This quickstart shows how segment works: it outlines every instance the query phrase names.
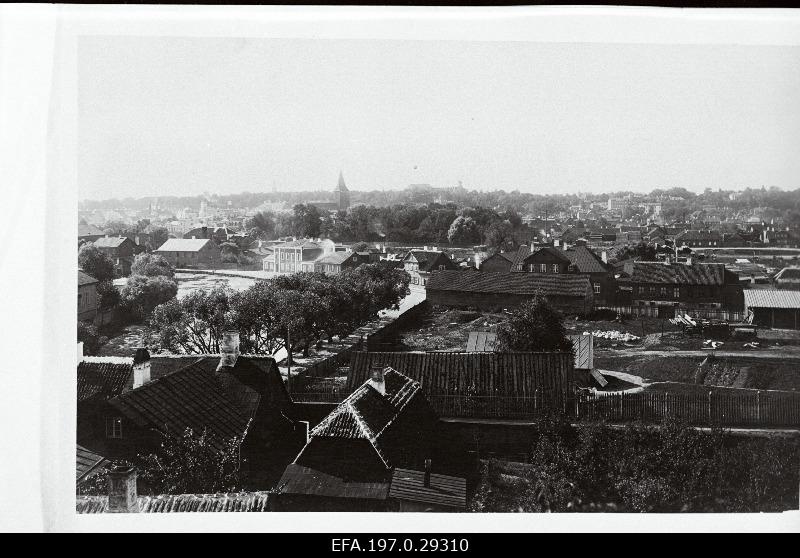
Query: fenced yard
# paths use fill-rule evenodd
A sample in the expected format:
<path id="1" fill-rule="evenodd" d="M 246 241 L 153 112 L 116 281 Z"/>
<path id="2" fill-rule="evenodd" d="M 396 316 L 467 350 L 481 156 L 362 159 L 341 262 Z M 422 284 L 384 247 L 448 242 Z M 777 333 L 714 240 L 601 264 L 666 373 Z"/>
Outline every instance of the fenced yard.
<path id="1" fill-rule="evenodd" d="M 617 423 L 637 421 L 648 423 L 657 423 L 670 418 L 681 420 L 696 426 L 751 427 L 800 427 L 800 394 L 786 392 L 763 391 L 750 394 L 735 393 L 727 394 L 716 392 L 705 394 L 649 392 L 594 394 L 579 394 L 563 408 L 552 405 L 553 398 L 536 391 L 533 397 L 503 396 L 431 395 L 427 397 L 432 407 L 440 417 L 456 418 L 524 420 L 536 418 L 554 411 L 565 413 L 574 420 L 601 420 Z M 350 392 L 345 389 L 292 394 L 295 401 L 306 403 L 340 403 Z"/>

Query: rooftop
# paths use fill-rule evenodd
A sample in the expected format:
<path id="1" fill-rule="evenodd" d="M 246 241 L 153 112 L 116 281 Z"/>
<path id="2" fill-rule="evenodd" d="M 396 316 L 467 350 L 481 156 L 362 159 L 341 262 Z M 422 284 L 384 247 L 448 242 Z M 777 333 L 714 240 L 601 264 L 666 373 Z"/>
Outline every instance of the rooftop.
<path id="1" fill-rule="evenodd" d="M 743 290 L 745 302 L 745 308 L 769 308 L 792 309 L 800 309 L 800 291 L 769 289 L 747 289 Z"/>
<path id="2" fill-rule="evenodd" d="M 79 269 L 78 272 L 78 287 L 91 284 L 99 283 L 99 281 L 93 277 L 83 271 Z"/>
<path id="3" fill-rule="evenodd" d="M 217 494 L 194 494 L 143 496 L 138 496 L 138 501 L 140 513 L 172 513 L 195 512 L 266 512 L 269 492 L 260 492 L 223 493 Z M 80 514 L 103 513 L 108 512 L 108 496 L 78 496 L 76 500 L 76 512 Z"/>
<path id="4" fill-rule="evenodd" d="M 105 248 L 117 248 L 125 242 L 130 240 L 126 237 L 112 236 L 104 236 L 94 241 L 94 245 L 98 247 Z"/>
<path id="5" fill-rule="evenodd" d="M 443 506 L 460 509 L 466 509 L 466 480 L 463 478 L 431 473 L 429 486 L 425 486 L 424 479 L 425 473 L 421 471 L 397 468 L 393 472 L 389 494 L 390 498 Z"/>
<path id="6" fill-rule="evenodd" d="M 192 252 L 201 250 L 207 243 L 212 242 L 208 239 L 174 239 L 170 238 L 154 252 Z"/>
<path id="7" fill-rule="evenodd" d="M 679 284 L 721 286 L 725 284 L 725 264 L 706 263 L 702 264 L 687 264 L 675 263 L 671 264 L 659 262 L 634 262 L 631 282 L 648 283 Z"/>
<path id="8" fill-rule="evenodd" d="M 105 400 L 121 394 L 132 376 L 133 364 L 133 359 L 126 359 L 118 357 L 85 357 L 77 364 L 77 399 L 79 403 L 92 399 Z"/>
<path id="9" fill-rule="evenodd" d="M 458 291 L 476 293 L 496 293 L 526 295 L 532 296 L 541 292 L 544 296 L 558 296 L 585 297 L 591 290 L 589 279 L 585 276 L 569 274 L 511 273 L 492 272 L 478 273 L 470 273 L 446 270 L 434 270 L 427 284 L 427 290 Z"/>

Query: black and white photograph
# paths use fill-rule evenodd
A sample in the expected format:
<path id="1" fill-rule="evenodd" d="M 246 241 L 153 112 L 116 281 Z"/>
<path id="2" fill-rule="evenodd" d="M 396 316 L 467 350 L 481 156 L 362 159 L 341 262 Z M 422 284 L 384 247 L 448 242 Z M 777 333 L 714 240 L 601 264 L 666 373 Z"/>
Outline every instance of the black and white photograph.
<path id="1" fill-rule="evenodd" d="M 631 515 L 661 521 L 735 520 L 757 513 L 763 529 L 800 530 L 800 17 L 793 11 L 747 18 L 739 11 L 625 11 L 621 14 L 653 19 L 650 36 L 587 11 L 432 9 L 433 21 L 423 21 L 424 9 L 370 8 L 362 18 L 355 8 L 273 8 L 262 18 L 230 11 L 240 27 L 175 14 L 124 20 L 107 5 L 96 20 L 60 25 L 54 42 L 71 46 L 54 57 L 48 113 L 48 197 L 45 250 L 61 263 L 45 266 L 45 284 L 65 293 L 47 303 L 66 307 L 44 329 L 65 356 L 42 362 L 41 382 L 58 375 L 60 405 L 42 410 L 42 428 L 58 423 L 59 433 L 45 436 L 74 466 L 40 482 L 72 497 L 70 522 L 115 513 L 114 520 L 199 515 L 208 526 L 232 512 L 284 513 L 384 512 L 369 517 L 411 517 L 423 531 L 429 516 L 455 529 L 457 522 L 559 516 L 560 522 Z M 39 226 L 20 217 L 13 229 Z"/>

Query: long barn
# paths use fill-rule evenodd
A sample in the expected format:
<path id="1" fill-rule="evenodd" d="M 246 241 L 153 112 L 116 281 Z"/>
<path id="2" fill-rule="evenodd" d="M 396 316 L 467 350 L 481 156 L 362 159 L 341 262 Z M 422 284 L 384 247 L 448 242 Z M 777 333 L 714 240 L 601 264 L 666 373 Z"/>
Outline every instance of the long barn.
<path id="1" fill-rule="evenodd" d="M 574 358 L 571 352 L 546 353 L 542 352 L 499 353 L 495 352 L 355 352 L 351 364 L 351 370 L 348 376 L 348 390 L 355 389 L 370 377 L 372 367 L 388 366 L 420 383 L 422 389 L 428 397 L 455 396 L 513 398 L 527 398 L 542 397 L 555 406 L 561 407 L 571 398 L 575 385 Z"/>

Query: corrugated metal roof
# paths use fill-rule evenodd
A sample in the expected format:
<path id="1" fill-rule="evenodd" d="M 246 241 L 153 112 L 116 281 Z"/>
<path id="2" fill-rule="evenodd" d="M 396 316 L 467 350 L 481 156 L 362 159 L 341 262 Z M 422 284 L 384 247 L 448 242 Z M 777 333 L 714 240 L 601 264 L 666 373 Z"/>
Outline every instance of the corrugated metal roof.
<path id="1" fill-rule="evenodd" d="M 794 309 L 800 309 L 800 291 L 768 289 L 744 289 L 745 308 L 771 308 Z"/>
<path id="2" fill-rule="evenodd" d="M 173 252 L 178 251 L 185 252 L 200 251 L 207 243 L 212 242 L 208 239 L 189 239 L 169 239 L 160 247 L 155 251 L 156 253 L 161 252 Z"/>

